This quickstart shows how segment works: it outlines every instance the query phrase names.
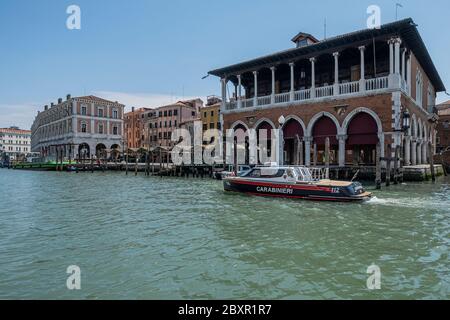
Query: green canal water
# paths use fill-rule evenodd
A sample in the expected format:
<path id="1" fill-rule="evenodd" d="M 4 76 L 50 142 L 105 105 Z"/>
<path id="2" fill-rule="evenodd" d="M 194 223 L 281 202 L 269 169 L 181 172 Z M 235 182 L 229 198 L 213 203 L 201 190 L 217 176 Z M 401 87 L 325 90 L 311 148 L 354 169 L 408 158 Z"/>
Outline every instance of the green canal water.
<path id="1" fill-rule="evenodd" d="M 18 298 L 57 299 L 319 299 L 450 299 L 450 180 L 441 179 L 438 183 L 406 184 L 376 192 L 376 199 L 364 204 L 335 204 L 261 198 L 225 194 L 219 181 L 169 178 L 164 179 L 115 173 L 81 173 L 31 172 L 0 169 L 0 299 Z M 66 288 L 66 268 L 75 264 L 81 268 L 81 290 L 71 291 Z M 381 290 L 367 290 L 367 268 L 374 263 L 381 268 Z"/>

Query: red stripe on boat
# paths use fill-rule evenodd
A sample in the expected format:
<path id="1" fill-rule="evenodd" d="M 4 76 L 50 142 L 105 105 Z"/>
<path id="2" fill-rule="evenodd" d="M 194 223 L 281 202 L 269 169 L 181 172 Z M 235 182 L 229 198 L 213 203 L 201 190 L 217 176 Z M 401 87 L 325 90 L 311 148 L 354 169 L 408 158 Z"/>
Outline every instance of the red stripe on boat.
<path id="1" fill-rule="evenodd" d="M 289 188 L 299 190 L 318 191 L 331 192 L 332 191 L 330 187 L 309 186 L 291 185 L 279 184 L 264 182 L 260 182 L 244 181 L 231 180 L 232 183 L 250 185 L 278 188 Z"/>

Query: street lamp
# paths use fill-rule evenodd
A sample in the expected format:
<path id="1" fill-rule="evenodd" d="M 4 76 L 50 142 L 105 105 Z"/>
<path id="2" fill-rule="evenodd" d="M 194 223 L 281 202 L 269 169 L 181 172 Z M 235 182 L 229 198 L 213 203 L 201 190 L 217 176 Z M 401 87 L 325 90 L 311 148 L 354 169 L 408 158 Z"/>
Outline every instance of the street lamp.
<path id="1" fill-rule="evenodd" d="M 283 127 L 286 121 L 285 117 L 282 114 L 278 120 L 279 125 L 278 134 L 279 143 L 278 144 L 278 165 L 280 166 L 284 165 L 284 142 L 283 131 Z"/>
<path id="2" fill-rule="evenodd" d="M 410 122 L 411 118 L 409 112 L 406 110 L 405 110 L 402 115 L 402 131 L 405 132 L 409 130 L 410 126 Z"/>

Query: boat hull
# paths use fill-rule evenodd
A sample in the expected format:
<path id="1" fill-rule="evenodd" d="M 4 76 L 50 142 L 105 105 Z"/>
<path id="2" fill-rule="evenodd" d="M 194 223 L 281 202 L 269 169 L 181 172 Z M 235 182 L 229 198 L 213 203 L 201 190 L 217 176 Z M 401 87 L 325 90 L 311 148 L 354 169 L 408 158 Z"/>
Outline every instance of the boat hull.
<path id="1" fill-rule="evenodd" d="M 225 191 L 242 193 L 257 196 L 282 198 L 299 199 L 318 201 L 352 202 L 361 202 L 369 200 L 373 194 L 366 192 L 362 192 L 358 194 L 352 191 L 351 187 L 337 186 L 332 185 L 328 186 L 315 184 L 286 184 L 267 182 L 245 180 L 245 179 L 228 178 L 223 181 Z"/>

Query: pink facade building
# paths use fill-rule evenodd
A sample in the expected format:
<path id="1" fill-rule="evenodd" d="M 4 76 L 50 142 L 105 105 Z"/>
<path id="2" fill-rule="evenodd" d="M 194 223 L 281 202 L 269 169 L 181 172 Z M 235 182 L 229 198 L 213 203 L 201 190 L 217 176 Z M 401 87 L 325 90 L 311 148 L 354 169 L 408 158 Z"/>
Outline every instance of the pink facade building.
<path id="1" fill-rule="evenodd" d="M 156 112 L 155 116 L 149 119 L 148 123 L 150 147 L 154 148 L 160 146 L 169 148 L 173 147 L 175 143 L 171 141 L 173 130 L 180 128 L 180 124 L 191 120 L 199 119 L 199 109 L 203 106 L 203 102 L 200 98 L 195 100 L 181 101 L 174 104 L 161 107 L 155 110 Z"/>

